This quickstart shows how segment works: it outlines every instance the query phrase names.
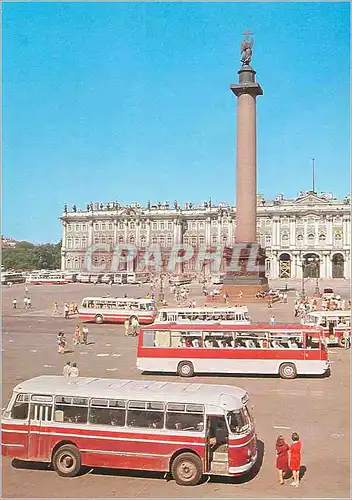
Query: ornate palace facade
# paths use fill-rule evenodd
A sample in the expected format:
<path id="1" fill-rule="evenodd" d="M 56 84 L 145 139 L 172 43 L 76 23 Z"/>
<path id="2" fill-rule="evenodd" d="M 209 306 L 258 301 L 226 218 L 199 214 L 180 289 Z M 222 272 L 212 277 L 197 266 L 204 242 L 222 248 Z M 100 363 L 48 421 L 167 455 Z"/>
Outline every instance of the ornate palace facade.
<path id="1" fill-rule="evenodd" d="M 214 207 L 210 201 L 199 206 L 189 203 L 181 207 L 176 201 L 173 205 L 166 203 L 142 207 L 136 203 L 129 206 L 122 206 L 117 203 L 90 203 L 85 210 L 80 210 L 74 205 L 70 211 L 66 206 L 61 218 L 63 230 L 62 239 L 62 270 L 83 270 L 87 249 L 93 245 L 101 248 L 94 252 L 95 264 L 105 265 L 108 272 L 114 248 L 117 244 L 126 243 L 134 244 L 141 249 L 155 243 L 159 244 L 163 255 L 167 256 L 170 252 L 173 244 L 187 243 L 195 247 L 209 247 L 230 246 L 234 244 L 236 231 L 236 207 L 220 204 Z M 349 196 L 342 200 L 338 200 L 329 193 L 317 193 L 310 191 L 299 195 L 294 199 L 285 199 L 283 195 L 278 195 L 274 201 L 265 200 L 261 195 L 257 195 L 257 239 L 267 252 L 266 270 L 269 278 L 301 278 L 303 272 L 305 276 L 328 278 L 351 278 L 351 200 Z M 184 270 L 193 271 L 195 264 L 195 259 L 184 265 Z M 128 270 L 133 271 L 135 262 L 128 262 Z M 208 274 L 210 267 L 205 266 L 203 271 Z"/>

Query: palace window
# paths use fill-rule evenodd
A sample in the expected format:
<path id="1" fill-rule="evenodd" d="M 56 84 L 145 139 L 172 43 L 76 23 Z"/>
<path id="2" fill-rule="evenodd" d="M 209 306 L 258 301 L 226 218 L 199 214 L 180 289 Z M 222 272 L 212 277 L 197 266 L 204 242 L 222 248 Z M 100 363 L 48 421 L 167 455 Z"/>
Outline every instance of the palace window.
<path id="1" fill-rule="evenodd" d="M 141 224 L 141 226 L 140 226 L 142 230 L 145 230 L 146 229 L 146 225 L 145 221 L 142 221 Z"/>
<path id="2" fill-rule="evenodd" d="M 168 236 L 167 239 L 167 246 L 170 247 L 172 246 L 173 239 L 172 236 Z"/>
<path id="3" fill-rule="evenodd" d="M 161 246 L 163 246 L 164 248 L 165 244 L 165 237 L 161 236 L 159 241 Z"/>
<path id="4" fill-rule="evenodd" d="M 122 244 L 124 241 L 124 237 L 123 236 L 119 236 L 118 241 L 119 244 Z"/>
<path id="5" fill-rule="evenodd" d="M 67 238 L 67 248 L 72 248 L 72 240 L 69 236 L 69 238 Z"/>
<path id="6" fill-rule="evenodd" d="M 86 237 L 82 237 L 82 247 L 85 248 L 87 247 L 87 239 Z"/>
<path id="7" fill-rule="evenodd" d="M 171 230 L 172 228 L 172 222 L 168 222 L 167 227 L 168 230 Z"/>
<path id="8" fill-rule="evenodd" d="M 97 230 L 99 230 L 99 224 L 97 223 L 94 224 L 94 229 Z"/>
<path id="9" fill-rule="evenodd" d="M 102 236 L 101 239 L 101 243 L 105 244 L 106 243 L 106 239 L 105 236 Z"/>
<path id="10" fill-rule="evenodd" d="M 152 226 L 153 230 L 157 230 L 158 228 L 157 224 L 155 221 Z"/>
<path id="11" fill-rule="evenodd" d="M 113 225 L 114 224 L 110 223 L 108 225 L 108 230 L 112 230 L 113 229 Z"/>
<path id="12" fill-rule="evenodd" d="M 131 230 L 134 230 L 135 228 L 135 223 L 134 222 L 130 222 L 130 225 L 129 226 Z"/>
<path id="13" fill-rule="evenodd" d="M 75 248 L 80 248 L 80 240 L 77 236 L 75 239 Z"/>
<path id="14" fill-rule="evenodd" d="M 144 236 L 143 235 L 140 239 L 140 243 L 142 247 L 146 246 L 146 237 Z"/>
<path id="15" fill-rule="evenodd" d="M 104 223 L 102 223 L 101 228 L 102 231 L 105 231 L 106 229 L 106 224 Z"/>
<path id="16" fill-rule="evenodd" d="M 69 231 L 72 231 L 72 226 L 70 223 L 67 227 L 68 232 Z"/>
<path id="17" fill-rule="evenodd" d="M 119 230 L 123 230 L 124 229 L 124 225 L 123 222 L 119 222 L 118 226 Z"/>
<path id="18" fill-rule="evenodd" d="M 199 236 L 199 246 L 204 246 L 205 240 L 204 236 Z"/>
<path id="19" fill-rule="evenodd" d="M 213 219 L 212 222 L 212 226 L 215 226 L 213 227 L 217 226 L 218 221 L 216 220 L 218 219 Z"/>
<path id="20" fill-rule="evenodd" d="M 199 227 L 200 229 L 204 229 L 204 222 L 202 221 L 200 222 L 199 223 Z"/>
<path id="21" fill-rule="evenodd" d="M 155 244 L 157 243 L 157 237 L 153 236 L 155 237 L 152 237 L 152 243 Z"/>
<path id="22" fill-rule="evenodd" d="M 164 225 L 165 226 L 163 222 L 161 222 L 160 225 L 160 230 L 164 230 L 165 229 Z"/>
<path id="23" fill-rule="evenodd" d="M 80 225 L 78 224 L 75 225 L 75 230 L 78 231 L 80 230 Z"/>
<path id="24" fill-rule="evenodd" d="M 271 245 L 271 237 L 270 235 L 266 235 L 265 238 L 265 245 L 267 246 Z"/>
<path id="25" fill-rule="evenodd" d="M 212 235 L 212 242 L 213 244 L 217 244 L 217 235 Z"/>
<path id="26" fill-rule="evenodd" d="M 109 245 L 110 244 L 113 244 L 113 238 L 112 237 L 108 237 L 107 241 Z"/>
<path id="27" fill-rule="evenodd" d="M 135 237 L 134 236 L 130 236 L 129 241 L 130 244 L 135 244 Z"/>
<path id="28" fill-rule="evenodd" d="M 95 244 L 99 244 L 100 240 L 101 239 L 97 236 L 95 236 L 94 241 Z"/>
<path id="29" fill-rule="evenodd" d="M 196 246 L 197 244 L 197 237 L 191 237 L 191 244 L 192 246 Z"/>
<path id="30" fill-rule="evenodd" d="M 82 227 L 82 231 L 86 231 L 87 229 L 87 228 L 86 224 L 83 224 Z"/>

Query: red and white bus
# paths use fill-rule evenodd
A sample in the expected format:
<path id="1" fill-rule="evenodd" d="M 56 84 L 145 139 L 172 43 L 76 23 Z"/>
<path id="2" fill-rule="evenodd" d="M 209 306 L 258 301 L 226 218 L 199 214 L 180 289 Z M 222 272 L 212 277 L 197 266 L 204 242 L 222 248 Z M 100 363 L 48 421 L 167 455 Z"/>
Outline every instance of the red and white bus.
<path id="1" fill-rule="evenodd" d="M 176 308 L 165 308 L 159 309 L 155 322 L 159 324 L 166 323 L 181 323 L 183 324 L 196 323 L 243 324 L 249 324 L 251 323 L 247 307 L 211 307 L 207 307 L 184 308 L 182 307 Z"/>
<path id="2" fill-rule="evenodd" d="M 320 327 L 323 329 L 327 345 L 337 344 L 341 347 L 344 347 L 346 339 L 350 339 L 351 335 L 351 310 L 330 310 L 326 311 L 322 310 L 323 311 L 314 311 L 310 312 L 302 319 L 302 323 L 306 325 L 312 325 Z"/>
<path id="3" fill-rule="evenodd" d="M 279 374 L 282 378 L 291 379 L 299 375 L 321 375 L 330 373 L 330 365 L 321 329 L 297 324 L 285 325 L 256 324 L 246 325 L 192 324 L 187 326 L 178 324 L 160 325 L 155 324 L 140 329 L 137 354 L 137 368 L 142 371 L 161 372 L 173 372 L 184 377 L 189 377 L 197 373 L 265 374 Z M 312 342 L 313 337 L 321 339 L 317 342 Z"/>
<path id="4" fill-rule="evenodd" d="M 58 285 L 62 285 L 67 283 L 67 281 L 65 273 L 40 273 L 38 274 L 32 274 L 28 277 L 26 279 L 26 283 L 30 284 L 41 285 L 47 284 Z"/>
<path id="5" fill-rule="evenodd" d="M 87 322 L 94 322 L 99 324 L 106 323 L 122 323 L 126 320 L 131 320 L 136 317 L 140 324 L 149 324 L 154 322 L 157 312 L 155 301 L 151 299 L 133 298 L 98 297 L 85 297 L 78 309 L 78 313 L 81 320 Z"/>
<path id="6" fill-rule="evenodd" d="M 199 483 L 203 475 L 240 476 L 249 471 L 257 460 L 257 445 L 254 423 L 248 408 L 248 394 L 241 388 L 224 385 L 185 384 L 165 382 L 88 378 L 79 378 L 75 384 L 69 384 L 63 376 L 40 376 L 16 385 L 2 420 L 2 448 L 4 456 L 23 460 L 49 462 L 60 476 L 72 477 L 78 474 L 82 466 L 171 472 L 176 482 L 181 485 L 195 485 Z"/>

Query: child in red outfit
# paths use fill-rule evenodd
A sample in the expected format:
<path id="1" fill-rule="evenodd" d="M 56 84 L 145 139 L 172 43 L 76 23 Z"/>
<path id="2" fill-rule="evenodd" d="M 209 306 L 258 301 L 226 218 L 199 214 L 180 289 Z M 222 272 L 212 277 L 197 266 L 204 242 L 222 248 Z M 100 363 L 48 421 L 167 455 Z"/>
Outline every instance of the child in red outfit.
<path id="1" fill-rule="evenodd" d="M 292 470 L 293 478 L 291 485 L 298 487 L 299 483 L 299 472 L 301 464 L 301 453 L 302 445 L 300 441 L 299 436 L 295 431 L 291 437 L 293 442 L 290 448 L 290 469 Z"/>
<path id="2" fill-rule="evenodd" d="M 276 466 L 279 472 L 279 481 L 282 486 L 284 483 L 284 473 L 288 470 L 289 466 L 288 461 L 288 457 L 289 445 L 285 441 L 284 437 L 281 435 L 277 437 L 276 446 L 276 455 L 277 457 L 276 462 Z"/>

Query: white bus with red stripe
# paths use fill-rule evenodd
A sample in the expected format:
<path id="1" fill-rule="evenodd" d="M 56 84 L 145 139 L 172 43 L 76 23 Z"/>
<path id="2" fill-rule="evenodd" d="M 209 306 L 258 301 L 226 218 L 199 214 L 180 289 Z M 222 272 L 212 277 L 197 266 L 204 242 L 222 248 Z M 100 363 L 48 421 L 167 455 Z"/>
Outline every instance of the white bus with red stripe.
<path id="1" fill-rule="evenodd" d="M 327 345 L 337 344 L 341 347 L 344 347 L 346 340 L 351 338 L 351 310 L 330 310 L 326 311 L 323 310 L 319 311 L 314 311 L 310 312 L 302 319 L 302 323 L 306 325 L 312 325 L 320 327 L 323 329 Z"/>
<path id="2" fill-rule="evenodd" d="M 28 277 L 26 279 L 26 283 L 30 284 L 41 285 L 49 284 L 54 285 L 62 285 L 67 283 L 68 281 L 66 277 L 65 273 L 45 273 L 41 274 L 32 274 Z"/>
<path id="3" fill-rule="evenodd" d="M 88 322 L 94 322 L 99 324 L 106 323 L 122 323 L 127 320 L 132 321 L 133 318 L 136 318 L 140 324 L 149 324 L 153 322 L 157 313 L 155 302 L 153 299 L 131 298 L 101 297 L 87 297 L 83 299 L 78 311 L 81 321 Z"/>
<path id="4" fill-rule="evenodd" d="M 194 307 L 186 308 L 182 307 L 174 308 L 163 308 L 158 310 L 158 314 L 154 322 L 160 324 L 165 323 L 183 323 L 181 324 L 197 323 L 244 324 L 249 324 L 251 323 L 247 306 L 232 307 L 210 307 Z"/>
<path id="5" fill-rule="evenodd" d="M 245 474 L 253 467 L 257 458 L 257 444 L 254 423 L 247 406 L 248 394 L 241 388 L 225 385 L 183 384 L 166 382 L 81 378 L 71 384 L 62 376 L 41 376 L 18 384 L 14 389 L 13 394 L 2 419 L 2 448 L 4 456 L 24 460 L 51 463 L 59 476 L 72 477 L 78 475 L 82 466 L 170 472 L 177 483 L 183 485 L 194 485 L 200 482 L 203 474 L 234 477 Z"/>
<path id="6" fill-rule="evenodd" d="M 195 324 L 188 325 L 174 324 L 165 325 L 153 324 L 140 330 L 137 352 L 137 369 L 148 372 L 172 372 L 188 378 L 196 373 L 261 374 L 279 374 L 282 378 L 291 379 L 299 375 L 321 375 L 330 373 L 330 365 L 326 348 L 324 344 L 322 329 L 297 324 L 285 325 L 274 325 L 261 323 L 246 325 Z M 313 337 L 318 341 L 313 343 Z"/>

